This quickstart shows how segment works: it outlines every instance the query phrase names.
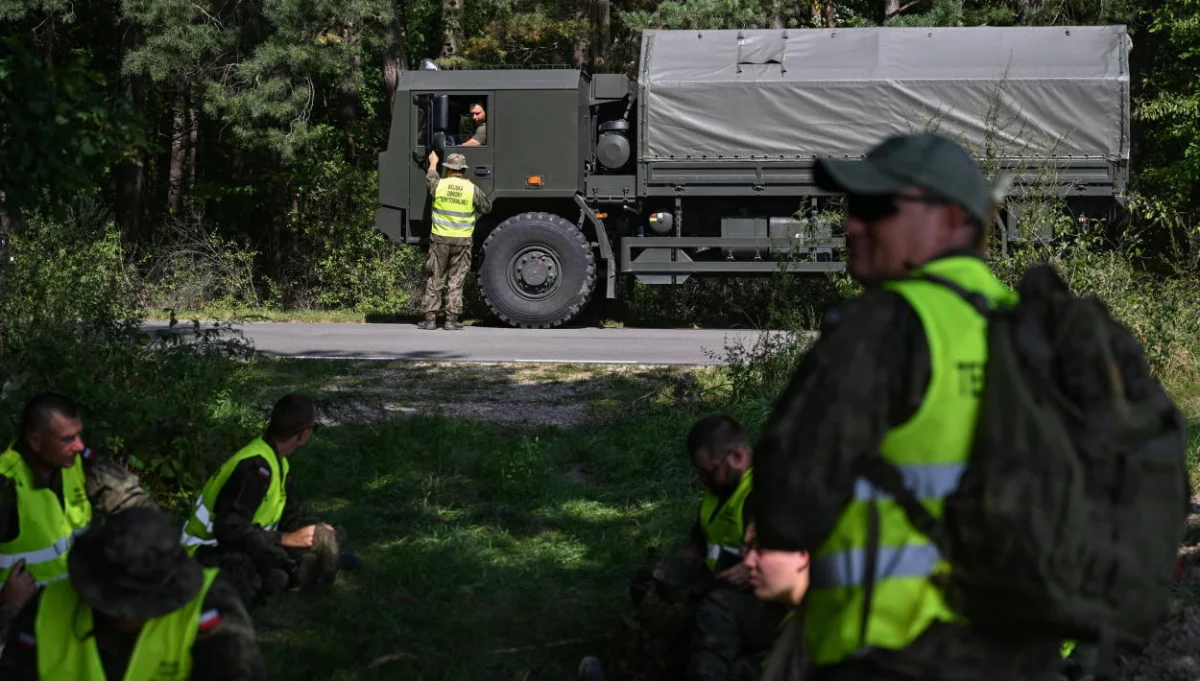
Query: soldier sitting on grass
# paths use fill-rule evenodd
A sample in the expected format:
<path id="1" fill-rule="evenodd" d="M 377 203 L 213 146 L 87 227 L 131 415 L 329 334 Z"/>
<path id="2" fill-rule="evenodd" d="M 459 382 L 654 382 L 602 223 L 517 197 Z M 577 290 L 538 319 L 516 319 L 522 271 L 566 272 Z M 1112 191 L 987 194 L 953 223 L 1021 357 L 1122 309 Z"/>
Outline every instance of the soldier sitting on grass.
<path id="1" fill-rule="evenodd" d="M 750 571 L 741 558 L 745 528 L 749 518 L 744 504 L 752 488 L 752 450 L 744 426 L 726 415 L 712 415 L 699 420 L 688 434 L 686 448 L 704 489 L 690 537 L 678 552 L 654 568 L 641 570 L 630 587 L 637 613 L 627 620 L 610 665 L 617 670 L 616 678 L 686 679 L 690 681 L 754 681 L 786 608 L 756 599 L 749 582 Z M 603 679 L 598 660 L 588 657 L 581 663 L 580 678 L 587 681 Z"/>
<path id="2" fill-rule="evenodd" d="M 361 560 L 353 554 L 338 552 L 341 541 L 333 527 L 308 515 L 289 477 L 290 461 L 296 451 L 307 444 L 317 426 L 312 399 L 290 393 L 277 401 L 265 433 L 234 454 L 206 483 L 183 532 L 182 541 L 202 564 L 222 567 L 237 584 L 243 600 L 250 608 L 286 588 L 331 582 L 338 570 L 359 568 Z"/>
<path id="3" fill-rule="evenodd" d="M 179 544 L 177 525 L 156 509 L 132 507 L 95 522 L 78 540 L 68 557 L 68 578 L 49 585 L 21 611 L 0 660 L 0 677 L 7 681 L 131 679 L 210 681 L 258 681 L 266 679 L 265 665 L 256 642 L 253 625 L 233 586 L 224 581 L 216 569 L 203 569 Z"/>

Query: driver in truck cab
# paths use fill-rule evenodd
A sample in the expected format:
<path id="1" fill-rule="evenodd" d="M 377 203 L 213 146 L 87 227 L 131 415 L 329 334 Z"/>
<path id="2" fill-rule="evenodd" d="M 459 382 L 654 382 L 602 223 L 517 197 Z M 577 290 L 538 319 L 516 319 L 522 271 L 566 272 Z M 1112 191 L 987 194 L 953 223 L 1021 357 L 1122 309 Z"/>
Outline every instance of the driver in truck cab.
<path id="1" fill-rule="evenodd" d="M 468 165 L 464 155 L 455 153 L 449 154 L 443 164 L 447 172 L 446 177 L 438 177 L 437 168 L 439 159 L 436 152 L 431 152 L 426 177 L 428 189 L 432 198 L 430 247 L 426 265 L 426 281 L 424 303 L 425 320 L 417 326 L 423 330 L 436 330 L 437 316 L 442 304 L 442 289 L 448 279 L 445 330 L 457 330 L 463 328 L 460 320 L 463 302 L 463 289 L 471 261 L 474 228 L 477 216 L 491 212 L 492 203 L 482 190 L 462 174 Z"/>
<path id="2" fill-rule="evenodd" d="M 486 146 L 486 113 L 481 103 L 473 103 L 469 108 L 469 112 L 475 127 L 472 137 L 458 146 Z"/>

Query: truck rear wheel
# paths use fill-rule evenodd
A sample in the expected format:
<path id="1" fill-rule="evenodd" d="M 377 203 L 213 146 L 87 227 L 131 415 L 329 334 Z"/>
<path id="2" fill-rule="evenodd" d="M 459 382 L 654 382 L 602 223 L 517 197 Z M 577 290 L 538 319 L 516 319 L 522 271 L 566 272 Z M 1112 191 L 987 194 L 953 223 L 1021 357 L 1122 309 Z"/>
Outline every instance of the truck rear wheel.
<path id="1" fill-rule="evenodd" d="M 556 215 L 538 212 L 520 214 L 506 219 L 493 230 L 484 242 L 479 282 L 484 301 L 495 315 L 512 326 L 524 328 L 552 328 L 568 322 L 577 316 L 589 301 L 595 286 L 596 270 L 594 255 L 586 237 L 575 225 Z"/>

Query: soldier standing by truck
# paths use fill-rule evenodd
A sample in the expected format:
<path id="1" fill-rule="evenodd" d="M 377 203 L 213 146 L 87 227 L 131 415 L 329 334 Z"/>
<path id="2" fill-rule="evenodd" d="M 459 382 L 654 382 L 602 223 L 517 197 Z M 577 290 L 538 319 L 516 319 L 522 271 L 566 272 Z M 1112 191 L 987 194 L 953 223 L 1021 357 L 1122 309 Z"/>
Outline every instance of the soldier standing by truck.
<path id="1" fill-rule="evenodd" d="M 426 267 L 427 279 L 424 302 L 425 320 L 417 327 L 424 330 L 433 330 L 437 328 L 436 318 L 441 306 L 442 289 L 448 279 L 446 330 L 457 330 L 462 328 L 461 320 L 463 292 L 466 276 L 470 268 L 474 229 L 477 215 L 490 213 L 492 206 L 491 201 L 474 183 L 464 177 L 462 172 L 467 166 L 465 156 L 455 153 L 450 154 L 443 165 L 447 170 L 447 176 L 441 179 L 436 172 L 438 157 L 436 152 L 431 152 L 426 176 L 429 192 L 433 199 L 431 241 Z"/>

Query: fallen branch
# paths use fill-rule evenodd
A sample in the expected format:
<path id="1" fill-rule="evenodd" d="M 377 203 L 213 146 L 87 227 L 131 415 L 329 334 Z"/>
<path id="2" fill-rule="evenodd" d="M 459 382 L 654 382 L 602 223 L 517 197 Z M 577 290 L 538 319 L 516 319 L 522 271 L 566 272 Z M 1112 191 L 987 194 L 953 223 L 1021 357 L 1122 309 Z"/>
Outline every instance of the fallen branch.
<path id="1" fill-rule="evenodd" d="M 562 640 L 548 643 L 517 647 L 495 649 L 490 652 L 493 654 L 508 654 L 533 651 L 551 648 L 568 646 L 586 642 L 604 640 L 613 637 L 610 635 L 598 637 L 582 637 Z"/>
<path id="2" fill-rule="evenodd" d="M 385 655 L 377 658 L 367 665 L 367 670 L 374 669 L 386 663 L 402 659 L 417 659 L 417 656 L 413 654 L 401 651 L 401 652 Z"/>
<path id="3" fill-rule="evenodd" d="M 888 14 L 885 18 L 885 22 L 891 20 L 917 4 L 921 0 L 913 0 L 899 7 L 893 12 Z"/>

